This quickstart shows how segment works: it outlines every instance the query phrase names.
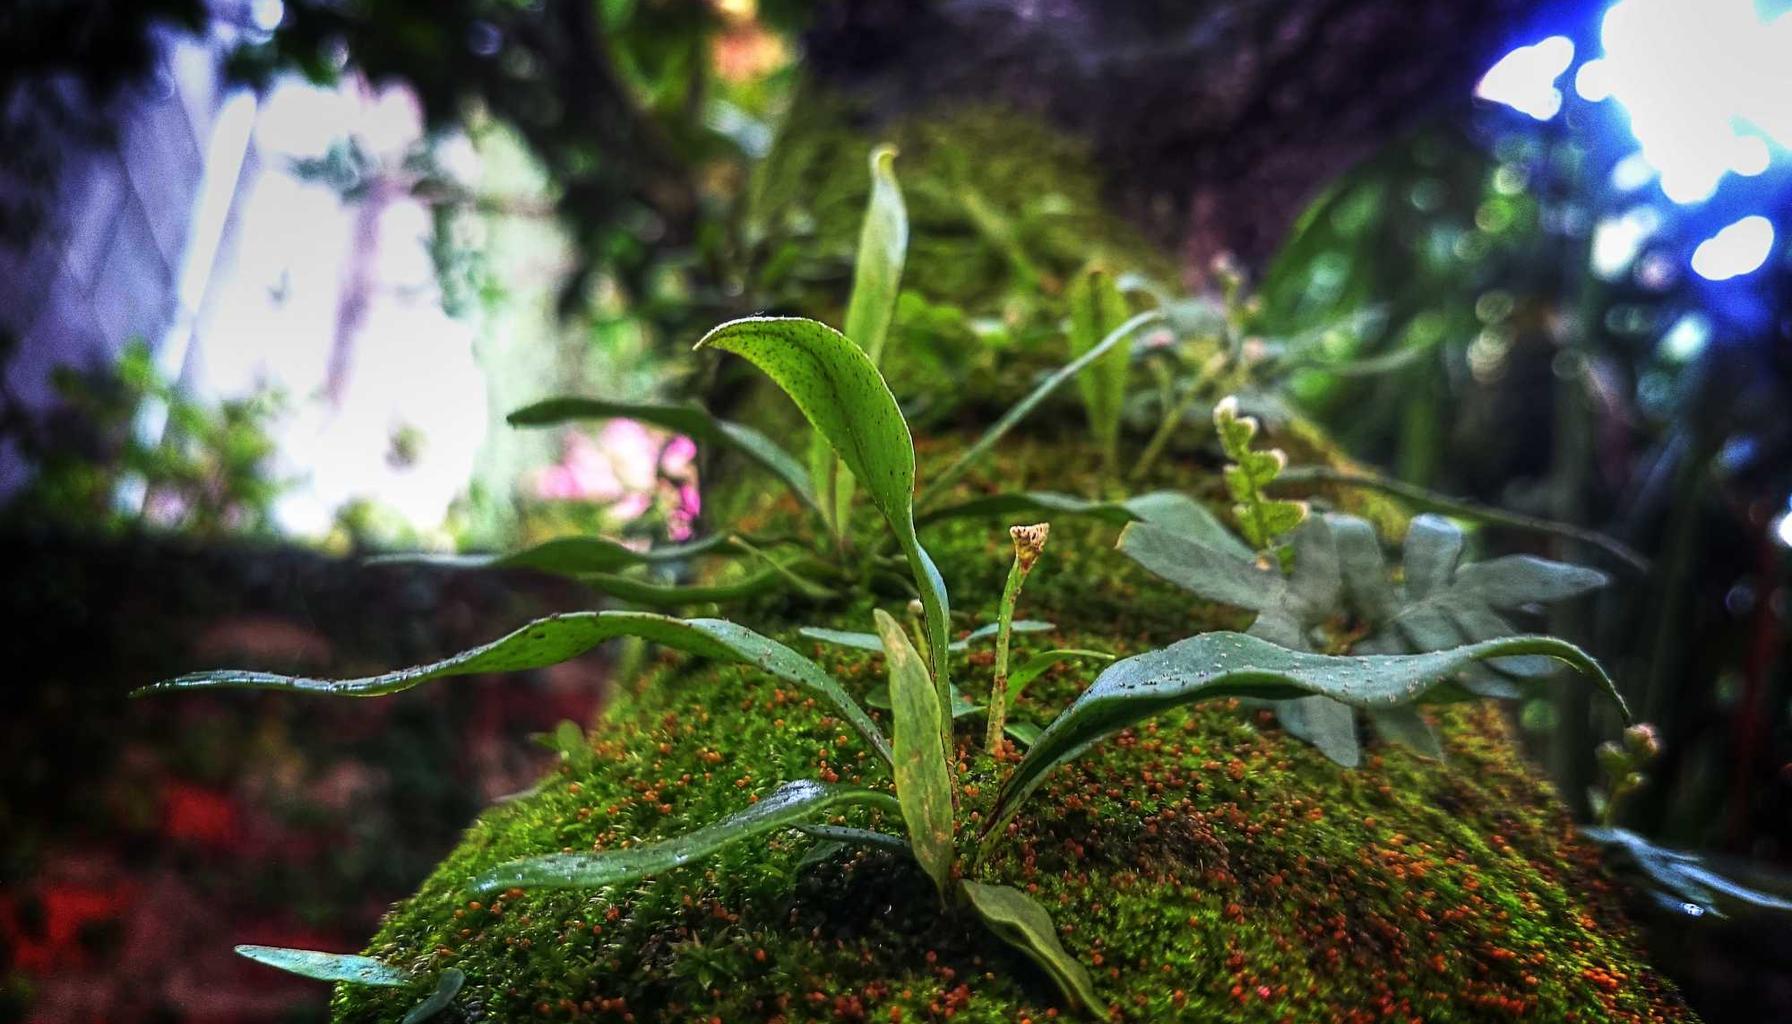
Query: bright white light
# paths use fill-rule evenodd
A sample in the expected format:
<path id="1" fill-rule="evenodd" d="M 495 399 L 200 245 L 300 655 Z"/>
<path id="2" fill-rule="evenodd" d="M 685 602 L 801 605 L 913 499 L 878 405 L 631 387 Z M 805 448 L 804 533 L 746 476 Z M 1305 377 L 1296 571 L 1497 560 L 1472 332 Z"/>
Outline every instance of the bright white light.
<path id="1" fill-rule="evenodd" d="M 1780 517 L 1774 526 L 1774 534 L 1779 543 L 1784 547 L 1792 548 L 1792 512 L 1788 512 Z"/>
<path id="2" fill-rule="evenodd" d="M 1595 274 L 1605 280 L 1614 280 L 1627 271 L 1637 258 L 1643 245 L 1659 229 L 1661 217 L 1652 207 L 1638 206 L 1621 215 L 1602 219 L 1595 228 L 1592 242 L 1590 263 Z"/>
<path id="3" fill-rule="evenodd" d="M 1703 350 L 1711 335 L 1711 324 L 1704 316 L 1695 312 L 1683 315 L 1663 336 L 1658 347 L 1661 357 L 1672 362 L 1681 363 L 1689 362 Z"/>
<path id="4" fill-rule="evenodd" d="M 1505 55 L 1484 75 L 1474 91 L 1478 97 L 1510 106 L 1538 120 L 1547 120 L 1559 112 L 1563 99 L 1562 93 L 1554 84 L 1574 60 L 1574 45 L 1567 36 L 1551 36 L 1535 44 L 1518 48 Z"/>
<path id="5" fill-rule="evenodd" d="M 1774 233 L 1772 223 L 1762 216 L 1756 215 L 1744 218 L 1724 228 L 1698 246 L 1691 261 L 1694 271 L 1708 280 L 1721 281 L 1753 272 L 1765 262 L 1773 247 Z"/>
<path id="6" fill-rule="evenodd" d="M 1748 175 L 1764 172 L 1770 157 L 1766 142 L 1792 147 L 1792 105 L 1783 101 L 1792 91 L 1792 16 L 1766 21 L 1752 0 L 1618 0 L 1606 13 L 1600 33 L 1605 56 L 1584 66 L 1576 78 L 1576 89 L 1591 100 L 1607 94 L 1622 102 L 1644 157 L 1659 170 L 1662 192 L 1681 205 L 1700 202 L 1714 194 L 1725 173 Z"/>
<path id="7" fill-rule="evenodd" d="M 1586 61 L 1577 72 L 1574 80 L 1576 93 L 1589 102 L 1601 102 L 1612 97 L 1611 87 L 1607 74 L 1607 65 L 1603 59 L 1596 58 Z"/>
<path id="8" fill-rule="evenodd" d="M 271 32 L 283 22 L 285 6 L 283 0 L 253 0 L 250 6 L 250 15 L 255 27 L 265 32 Z"/>

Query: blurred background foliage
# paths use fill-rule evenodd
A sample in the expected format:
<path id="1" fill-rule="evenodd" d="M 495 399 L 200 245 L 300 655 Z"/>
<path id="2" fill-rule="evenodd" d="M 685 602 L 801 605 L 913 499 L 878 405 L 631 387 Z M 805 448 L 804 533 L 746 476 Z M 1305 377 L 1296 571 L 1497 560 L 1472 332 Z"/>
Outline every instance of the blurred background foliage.
<path id="1" fill-rule="evenodd" d="M 268 169 L 330 194 L 345 220 L 369 229 L 329 257 L 351 265 L 389 209 L 418 209 L 436 327 L 477 366 L 477 388 L 440 396 L 451 420 L 483 412 L 438 515 L 421 520 L 376 486 L 349 489 L 301 529 L 281 509 L 341 452 L 295 463 L 288 427 L 308 408 L 341 409 L 357 372 L 388 392 L 431 388 L 352 369 L 381 289 L 344 284 L 314 377 L 292 389 L 208 387 L 201 363 L 146 342 L 57 372 L 48 416 L 9 372 L 0 428 L 23 462 L 2 519 L 18 551 L 136 569 L 66 539 L 94 534 L 151 551 L 202 540 L 256 561 L 244 540 L 346 553 L 395 547 L 496 548 L 576 531 L 672 539 L 702 525 L 695 481 L 728 473 L 676 437 L 636 426 L 566 435 L 506 430 L 501 414 L 547 393 L 581 390 L 624 401 L 690 396 L 773 429 L 792 428 L 742 376 L 689 359 L 688 342 L 722 318 L 763 310 L 840 318 L 873 142 L 894 142 L 913 232 L 889 369 L 915 396 L 909 416 L 930 433 L 985 419 L 1064 358 L 1065 288 L 1089 264 L 1121 274 L 1135 302 L 1171 305 L 1175 327 L 1140 342 L 1127 425 L 1142 436 L 1170 421 L 1166 457 L 1212 460 L 1208 406 L 1229 390 L 1271 420 L 1309 419 L 1368 468 L 1435 495 L 1604 532 L 1644 556 L 1638 568 L 1602 548 L 1473 516 L 1483 554 L 1525 550 L 1601 566 L 1617 583 L 1594 602 L 1552 613 L 1551 630 L 1586 642 L 1608 662 L 1664 748 L 1619 822 L 1661 844 L 1716 853 L 1767 888 L 1792 864 L 1792 650 L 1786 630 L 1792 530 L 1792 337 L 1784 224 L 1792 167 L 1774 124 L 1741 132 L 1763 148 L 1701 187 L 1650 147 L 1661 137 L 1585 69 L 1617 53 L 1607 10 L 1661 11 L 1668 38 L 1695 6 L 1666 0 L 1558 5 L 1511 2 L 1424 11 L 1365 3 L 1043 5 L 799 0 L 276 0 L 16 5 L 0 14 L 0 141 L 15 155 L 0 172 L 0 236 L 19 247 L 52 236 L 60 174 L 76 145 L 103 145 L 120 103 L 157 76 L 168 37 L 210 31 L 223 80 L 264 101 L 305 82 L 371 110 L 396 88 L 417 110 L 415 129 L 387 136 L 351 126 Z M 1739 906 L 1705 958 L 1685 900 L 1666 899 L 1658 939 L 1714 1021 L 1755 965 L 1792 941 Z M 1574 689 L 1522 706 L 1525 731 L 1582 821 L 1599 778 L 1593 746 L 1612 726 Z M 1718 43 L 1656 65 L 1673 90 L 1696 95 L 1736 30 L 1782 45 L 1786 3 L 1727 3 L 1704 26 Z M 451 448 L 440 433 L 392 416 L 371 437 L 391 481 Z M 414 612 L 472 632 L 493 599 L 448 595 L 420 576 L 400 584 Z M 1762 214 L 1771 223 L 1758 260 L 1715 266 L 1724 232 Z M 171 626 L 158 653 L 137 652 L 131 683 L 176 666 L 193 637 Z M 301 665 L 398 660 L 363 636 Z M 56 668 L 71 690 L 125 662 Z M 105 618 L 100 577 L 68 606 Z M 8 367 L 24 365 L 25 328 L 6 324 Z M 212 617 L 217 600 L 173 604 Z M 1225 354 L 1226 378 L 1203 376 Z"/>

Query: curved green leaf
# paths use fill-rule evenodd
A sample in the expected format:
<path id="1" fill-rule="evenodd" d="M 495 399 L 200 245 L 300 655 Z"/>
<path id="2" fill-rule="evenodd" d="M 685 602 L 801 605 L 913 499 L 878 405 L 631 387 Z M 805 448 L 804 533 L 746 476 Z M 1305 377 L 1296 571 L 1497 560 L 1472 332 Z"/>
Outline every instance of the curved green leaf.
<path id="1" fill-rule="evenodd" d="M 569 660 L 614 637 L 634 636 L 702 657 L 754 666 L 824 696 L 881 757 L 890 760 L 890 747 L 873 722 L 829 674 L 794 650 L 735 623 L 717 619 L 679 619 L 647 612 L 605 611 L 562 614 L 539 619 L 495 641 L 436 662 L 368 677 L 330 680 L 239 670 L 222 670 L 185 675 L 137 690 L 133 696 L 159 692 L 221 688 L 277 690 L 335 696 L 370 697 L 399 692 L 437 678 L 517 671 L 544 667 Z"/>
<path id="2" fill-rule="evenodd" d="M 385 987 L 400 987 L 412 983 L 413 975 L 366 956 L 257 945 L 237 945 L 234 952 L 244 957 L 289 973 L 316 980 Z"/>
<path id="3" fill-rule="evenodd" d="M 455 554 L 406 553 L 375 556 L 367 560 L 367 565 L 412 565 L 459 569 L 524 569 L 572 577 L 588 573 L 609 573 L 636 565 L 683 561 L 730 545 L 732 538 L 726 534 L 718 534 L 698 541 L 639 550 L 609 538 L 580 536 L 556 538 L 513 552 L 498 554 Z"/>
<path id="4" fill-rule="evenodd" d="M 894 771 L 897 794 L 916 859 L 944 897 L 950 882 L 954 855 L 952 792 L 948 760 L 950 755 L 938 726 L 941 714 L 936 693 L 921 658 L 899 623 L 880 609 L 874 611 L 874 620 L 885 650 L 893 714 Z"/>
<path id="5" fill-rule="evenodd" d="M 1239 557 L 1249 558 L 1254 554 L 1203 505 L 1181 492 L 1167 491 L 1152 492 L 1117 501 L 1091 500 L 1057 492 L 1038 491 L 1004 493 L 977 498 L 929 512 L 919 518 L 921 525 L 956 518 L 988 516 L 1012 519 L 1044 519 L 1062 516 L 1088 516 L 1122 527 L 1133 522 L 1149 523 Z"/>
<path id="6" fill-rule="evenodd" d="M 855 845 L 903 853 L 912 853 L 909 842 L 901 836 L 870 830 L 842 826 L 801 824 L 794 827 L 797 831 L 817 840 L 844 845 Z"/>
<path id="7" fill-rule="evenodd" d="M 519 427 L 551 427 L 573 420 L 628 418 L 684 434 L 698 442 L 731 446 L 784 482 L 804 503 L 819 513 L 822 509 L 810 485 L 806 468 L 776 443 L 754 428 L 718 418 L 696 406 L 621 402 L 567 395 L 534 403 L 508 414 L 507 423 Z"/>
<path id="8" fill-rule="evenodd" d="M 859 481 L 896 536 L 909 563 L 924 607 L 934 683 L 940 696 L 942 734 L 950 731 L 950 720 L 945 717 L 949 679 L 948 651 L 949 603 L 944 583 L 916 534 L 913 507 L 916 472 L 912 438 L 896 400 L 869 357 L 842 334 L 816 321 L 798 318 L 753 317 L 732 321 L 716 328 L 697 343 L 697 348 L 716 348 L 746 358 L 775 381 L 790 396 L 814 428 L 826 438 Z"/>
<path id="9" fill-rule="evenodd" d="M 1064 949 L 1048 913 L 1043 906 L 1019 889 L 963 879 L 960 885 L 971 906 L 994 933 L 1040 966 L 1056 983 L 1065 999 L 1076 1009 L 1100 1017 L 1102 1007 L 1086 968 Z"/>
<path id="10" fill-rule="evenodd" d="M 444 970 L 438 980 L 437 986 L 429 996 L 405 1014 L 400 1024 L 422 1024 L 440 1014 L 449 1004 L 464 985 L 465 975 L 462 969 L 451 967 Z"/>
<path id="11" fill-rule="evenodd" d="M 839 646 L 879 653 L 883 652 L 882 642 L 875 634 L 813 627 L 802 627 L 797 632 L 804 637 Z M 955 652 L 961 652 L 968 649 L 973 643 L 995 638 L 998 629 L 996 624 L 990 624 L 973 631 L 965 637 L 948 644 L 948 650 Z M 1056 628 L 1053 623 L 1037 620 L 1016 620 L 1011 625 L 1011 631 L 1017 633 L 1031 633 L 1048 632 Z"/>
<path id="12" fill-rule="evenodd" d="M 1011 702 L 1017 699 L 1032 681 L 1061 661 L 1073 659 L 1088 659 L 1110 662 L 1116 659 L 1114 654 L 1086 649 L 1063 648 L 1049 650 L 1035 654 L 1011 673 L 1008 680 L 1007 697 Z"/>
<path id="13" fill-rule="evenodd" d="M 893 167 L 896 150 L 889 145 L 875 147 L 870 154 L 871 188 L 854 266 L 854 278 L 843 325 L 845 335 L 864 350 L 874 367 L 881 363 L 881 355 L 896 306 L 908 242 L 907 213 Z M 846 530 L 856 479 L 840 463 L 824 438 L 815 437 L 810 457 L 816 492 L 829 507 L 837 533 Z"/>
<path id="14" fill-rule="evenodd" d="M 988 831 L 1000 829 L 1052 769 L 1075 758 L 1109 735 L 1175 707 L 1222 697 L 1289 699 L 1318 695 L 1361 709 L 1397 707 L 1411 703 L 1468 667 L 1489 659 L 1517 655 L 1544 655 L 1561 661 L 1595 679 L 1628 719 L 1628 710 L 1609 677 L 1592 657 L 1566 641 L 1544 636 L 1516 636 L 1429 653 L 1402 655 L 1329 656 L 1289 650 L 1257 638 L 1233 632 L 1213 632 L 1189 638 L 1162 649 L 1119 661 L 1105 670 L 1087 690 L 1049 725 L 1002 789 Z"/>
<path id="15" fill-rule="evenodd" d="M 597 887 L 638 880 L 707 857 L 729 845 L 802 822 L 827 809 L 842 804 L 868 804 L 896 814 L 900 811 L 894 798 L 885 793 L 857 787 L 830 785 L 811 780 L 787 782 L 747 809 L 682 836 L 643 845 L 586 854 L 558 854 L 512 861 L 481 873 L 471 882 L 471 890 L 485 894 L 514 887 L 555 889 Z"/>
<path id="16" fill-rule="evenodd" d="M 1129 338 L 1142 327 L 1165 320 L 1164 312 L 1152 310 L 1135 315 L 1111 331 L 1097 344 L 1050 375 L 1010 409 L 936 478 L 929 483 L 928 493 L 937 493 L 956 480 L 1060 386 Z"/>

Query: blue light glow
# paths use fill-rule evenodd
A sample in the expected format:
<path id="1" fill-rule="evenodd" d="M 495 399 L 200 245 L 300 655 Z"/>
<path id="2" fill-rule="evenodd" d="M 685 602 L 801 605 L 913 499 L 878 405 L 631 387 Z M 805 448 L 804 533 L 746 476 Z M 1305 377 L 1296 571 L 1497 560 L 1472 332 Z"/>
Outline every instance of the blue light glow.
<path id="1" fill-rule="evenodd" d="M 1772 224 L 1764 216 L 1755 215 L 1743 218 L 1725 227 L 1712 237 L 1701 243 L 1694 252 L 1691 262 L 1694 271 L 1708 280 L 1721 281 L 1750 273 L 1762 266 L 1772 250 L 1775 234 Z"/>
<path id="2" fill-rule="evenodd" d="M 1558 113 L 1564 96 L 1554 83 L 1568 68 L 1574 59 L 1574 45 L 1568 37 L 1559 35 L 1547 38 L 1535 44 L 1520 47 L 1508 53 L 1488 70 L 1476 87 L 1475 95 L 1519 110 L 1538 120 L 1548 120 Z"/>
<path id="3" fill-rule="evenodd" d="M 1647 160 L 1659 170 L 1662 193 L 1679 204 L 1698 203 L 1712 196 L 1725 174 L 1754 175 L 1765 171 L 1770 161 L 1769 141 L 1783 147 L 1792 145 L 1792 72 L 1792 16 L 1765 17 L 1751 0 L 1617 0 L 1606 13 L 1601 26 L 1602 57 L 1584 64 L 1576 76 L 1576 92 L 1595 103 L 1607 95 L 1618 101 L 1629 115 L 1629 126 Z"/>

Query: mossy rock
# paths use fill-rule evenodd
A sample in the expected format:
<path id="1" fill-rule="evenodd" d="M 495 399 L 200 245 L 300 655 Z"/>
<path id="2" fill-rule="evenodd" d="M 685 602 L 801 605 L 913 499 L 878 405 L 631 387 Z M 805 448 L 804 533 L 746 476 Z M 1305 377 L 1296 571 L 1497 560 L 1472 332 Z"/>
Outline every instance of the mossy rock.
<path id="1" fill-rule="evenodd" d="M 1521 759 L 1502 708 L 1460 704 L 1434 713 L 1448 754 L 1442 762 L 1371 742 L 1363 769 L 1344 770 L 1278 729 L 1264 712 L 1221 701 L 1156 718 L 1057 772 L 1021 814 L 1017 836 L 978 871 L 981 878 L 1025 887 L 1051 911 L 1067 949 L 1090 968 L 1115 1020 L 1265 1021 L 1690 1020 L 1677 995 L 1645 962 L 1601 872 L 1547 783 Z M 888 786 L 884 767 L 825 706 L 753 670 L 668 656 L 622 693 L 592 735 L 589 763 L 570 760 L 531 794 L 490 809 L 416 895 L 389 916 L 370 952 L 430 977 L 453 965 L 468 976 L 452 1011 L 472 1020 L 795 1021 L 1044 1020 L 1063 1013 L 1050 982 L 963 911 L 942 911 L 926 879 L 906 857 L 855 850 L 814 857 L 814 841 L 785 832 L 635 885 L 595 891 L 514 891 L 483 902 L 467 890 L 475 874 L 511 858 L 667 838 L 738 810 L 787 779 L 816 778 Z M 1131 654 L 1240 619 L 1150 578 L 1113 550 L 1112 527 L 1063 519 L 1023 598 L 1023 614 L 1060 623 L 1058 634 L 1026 637 L 1020 651 L 1066 644 Z M 1005 570 L 1006 532 L 995 522 L 956 521 L 925 529 L 923 538 L 952 588 L 961 630 L 989 621 Z M 797 622 L 866 629 L 871 606 L 901 607 L 894 593 L 826 611 L 773 600 L 735 616 L 812 654 L 858 696 L 882 682 L 881 658 L 798 638 Z M 1096 460 L 1087 448 L 1021 442 L 967 490 Z M 334 1006 L 342 1021 L 395 1021 L 422 993 L 343 986 Z M 1075 696 L 1092 671 L 1064 664 L 1030 688 L 1015 717 L 1040 724 Z M 998 784 L 998 765 L 974 753 L 981 720 L 963 720 L 959 733 L 973 819 Z M 986 690 L 991 672 L 987 648 L 960 657 L 957 681 L 969 694 Z M 900 832 L 901 825 L 856 808 L 833 821 Z"/>

